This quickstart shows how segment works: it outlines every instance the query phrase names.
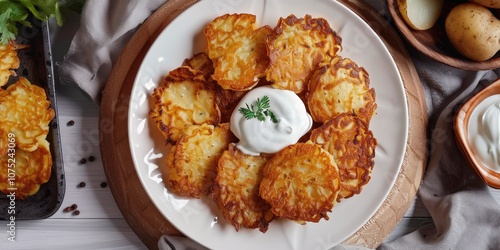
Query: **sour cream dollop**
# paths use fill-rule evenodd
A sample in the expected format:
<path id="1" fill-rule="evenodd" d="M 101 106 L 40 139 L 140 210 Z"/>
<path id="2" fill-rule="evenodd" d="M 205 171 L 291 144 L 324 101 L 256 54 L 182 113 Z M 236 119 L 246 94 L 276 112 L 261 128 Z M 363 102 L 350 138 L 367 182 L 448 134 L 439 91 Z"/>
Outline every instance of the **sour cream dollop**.
<path id="1" fill-rule="evenodd" d="M 475 109 L 471 115 L 469 122 L 469 132 L 468 136 L 473 152 L 485 166 L 496 172 L 500 172 L 500 95 L 493 95 L 482 101 Z"/>
<path id="2" fill-rule="evenodd" d="M 269 86 L 262 86 L 254 89 L 248 92 L 242 99 L 236 107 L 232 114 L 230 122 L 230 129 L 240 141 L 235 146 L 244 153 L 251 155 L 258 155 L 261 153 L 276 153 L 287 146 L 295 143 L 312 128 L 312 118 L 307 112 L 304 103 L 293 91 L 276 89 Z M 257 104 L 257 99 L 262 100 L 263 96 L 268 96 L 270 105 L 269 109 L 277 117 L 277 123 L 273 122 L 269 116 L 265 116 L 265 120 L 261 121 L 256 118 L 246 119 L 238 109 Z"/>

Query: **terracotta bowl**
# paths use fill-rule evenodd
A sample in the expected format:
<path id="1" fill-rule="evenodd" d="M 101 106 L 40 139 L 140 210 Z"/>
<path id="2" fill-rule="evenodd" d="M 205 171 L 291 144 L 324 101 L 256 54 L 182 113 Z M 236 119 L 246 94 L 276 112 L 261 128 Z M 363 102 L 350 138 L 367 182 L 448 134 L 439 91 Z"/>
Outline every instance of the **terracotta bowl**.
<path id="1" fill-rule="evenodd" d="M 457 0 L 445 0 L 445 1 L 442 13 L 438 21 L 431 29 L 423 31 L 417 31 L 408 26 L 400 14 L 397 2 L 399 0 L 387 0 L 389 10 L 394 22 L 396 26 L 409 43 L 421 52 L 429 57 L 442 63 L 457 68 L 467 70 L 484 70 L 500 68 L 500 53 L 498 53 L 492 58 L 486 61 L 478 62 L 468 59 L 460 55 L 453 47 L 447 37 L 444 26 L 445 20 L 447 15 L 454 6 L 463 1 Z M 500 10 L 493 10 L 497 17 L 500 15 Z"/>
<path id="2" fill-rule="evenodd" d="M 488 186 L 493 188 L 500 189 L 500 172 L 492 170 L 482 163 L 479 159 L 473 152 L 468 136 L 469 130 L 469 122 L 475 108 L 484 100 L 490 96 L 500 94 L 500 78 L 474 96 L 464 104 L 456 114 L 454 122 L 455 134 L 457 141 L 457 143 L 465 156 L 471 165 Z"/>

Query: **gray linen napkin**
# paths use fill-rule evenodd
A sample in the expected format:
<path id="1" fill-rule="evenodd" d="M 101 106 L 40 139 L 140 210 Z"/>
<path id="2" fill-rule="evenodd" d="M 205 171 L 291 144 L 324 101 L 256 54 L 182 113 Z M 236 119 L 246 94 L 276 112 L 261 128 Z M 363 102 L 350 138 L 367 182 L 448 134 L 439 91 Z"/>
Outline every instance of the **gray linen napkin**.
<path id="1" fill-rule="evenodd" d="M 492 197 L 487 187 L 470 167 L 455 143 L 453 131 L 453 118 L 456 111 L 466 100 L 500 76 L 500 69 L 485 71 L 465 71 L 446 66 L 430 59 L 408 46 L 423 85 L 429 117 L 428 139 L 430 147 L 428 166 L 419 192 L 419 196 L 431 215 L 433 222 L 407 235 L 381 245 L 378 249 L 500 249 L 500 205 Z M 151 0 L 145 1 L 133 0 L 125 1 L 87 0 L 81 19 L 82 24 L 60 69 L 63 78 L 75 82 L 99 104 L 100 94 L 113 63 L 139 24 L 166 0 Z M 158 247 L 163 250 L 190 250 L 207 249 L 188 238 L 165 236 L 158 241 Z M 366 1 L 385 16 L 389 17 L 384 0 Z M 364 247 L 340 245 L 334 248 L 338 250 L 347 249 L 358 250 Z"/>
<path id="2" fill-rule="evenodd" d="M 77 84 L 94 102 L 99 105 L 101 97 L 101 92 L 104 87 L 113 64 L 119 56 L 138 26 L 160 6 L 167 0 L 87 0 L 82 11 L 80 22 L 80 26 L 75 35 L 68 51 L 59 69 L 61 83 Z"/>

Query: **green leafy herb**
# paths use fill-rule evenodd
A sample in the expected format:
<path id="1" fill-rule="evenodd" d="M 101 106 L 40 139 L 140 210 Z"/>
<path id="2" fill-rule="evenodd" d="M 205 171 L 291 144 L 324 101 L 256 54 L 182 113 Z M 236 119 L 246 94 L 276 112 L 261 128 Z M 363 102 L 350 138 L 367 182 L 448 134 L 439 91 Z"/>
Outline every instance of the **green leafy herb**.
<path id="1" fill-rule="evenodd" d="M 237 110 L 243 114 L 244 118 L 248 120 L 251 119 L 256 118 L 260 121 L 265 121 L 266 117 L 270 118 L 272 122 L 277 123 L 278 123 L 278 120 L 274 113 L 268 108 L 270 108 L 269 97 L 264 95 L 262 99 L 258 98 L 257 97 L 256 105 L 250 104 L 252 105 L 245 104 L 247 108 L 241 107 Z"/>
<path id="2" fill-rule="evenodd" d="M 45 21 L 54 16 L 59 26 L 63 25 L 63 17 L 60 10 L 69 9 L 79 12 L 83 6 L 85 0 L 0 0 L 0 44 L 7 44 L 10 40 L 14 40 L 18 32 L 18 24 L 27 27 L 32 27 L 32 24 L 26 20 L 31 13 L 37 20 Z"/>

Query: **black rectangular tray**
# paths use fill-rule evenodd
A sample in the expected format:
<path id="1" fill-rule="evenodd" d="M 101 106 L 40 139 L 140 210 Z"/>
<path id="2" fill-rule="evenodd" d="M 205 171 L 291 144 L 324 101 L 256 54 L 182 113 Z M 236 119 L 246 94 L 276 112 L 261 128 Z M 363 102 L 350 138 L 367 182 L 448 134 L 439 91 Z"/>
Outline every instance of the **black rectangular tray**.
<path id="1" fill-rule="evenodd" d="M 18 51 L 18 55 L 21 62 L 20 68 L 16 70 L 17 77 L 11 77 L 9 84 L 16 81 L 19 76 L 25 77 L 33 84 L 39 85 L 45 89 L 47 96 L 51 103 L 51 107 L 56 114 L 50 125 L 49 133 L 46 140 L 49 140 L 53 163 L 51 176 L 48 182 L 42 185 L 37 193 L 22 200 L 15 200 L 15 214 L 9 214 L 9 207 L 10 200 L 7 194 L 0 192 L 0 220 L 10 220 L 10 216 L 15 216 L 15 220 L 32 219 L 42 219 L 50 217 L 58 210 L 62 203 L 65 192 L 65 183 L 62 153 L 60 142 L 60 136 L 58 120 L 54 74 L 49 25 L 48 22 L 42 22 L 32 19 L 33 27 L 29 28 L 23 27 L 19 27 L 19 34 L 16 38 L 16 42 L 22 44 L 29 44 L 29 47 Z"/>

